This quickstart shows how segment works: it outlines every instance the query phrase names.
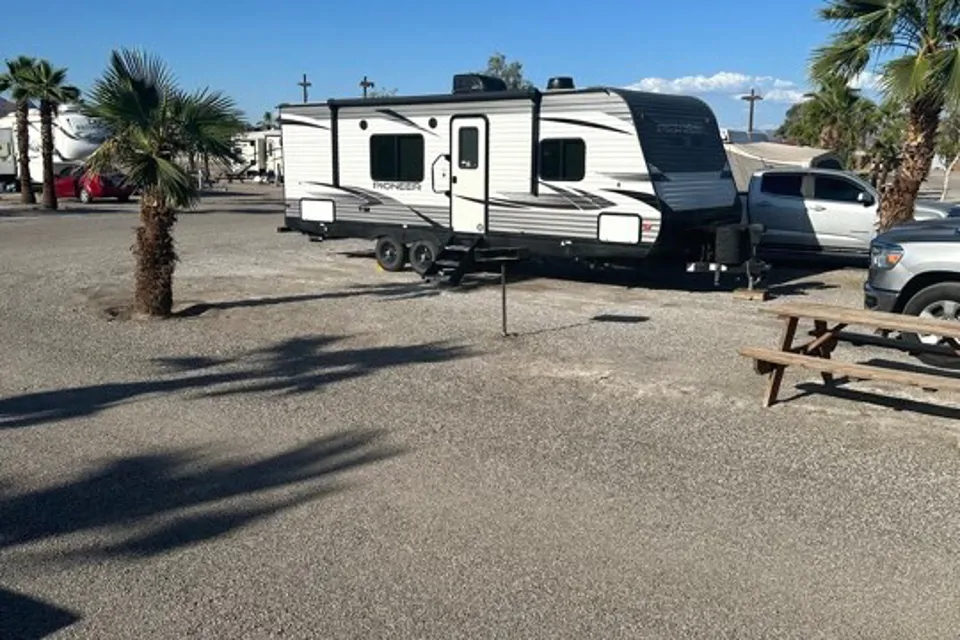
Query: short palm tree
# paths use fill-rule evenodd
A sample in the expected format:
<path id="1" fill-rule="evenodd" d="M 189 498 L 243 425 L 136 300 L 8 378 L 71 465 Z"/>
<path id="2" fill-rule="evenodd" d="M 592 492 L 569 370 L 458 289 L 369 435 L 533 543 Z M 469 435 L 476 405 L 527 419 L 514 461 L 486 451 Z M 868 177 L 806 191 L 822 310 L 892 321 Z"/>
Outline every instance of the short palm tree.
<path id="1" fill-rule="evenodd" d="M 18 161 L 21 190 L 21 201 L 25 204 L 34 204 L 36 200 L 33 190 L 30 172 L 29 139 L 29 112 L 33 86 L 33 74 L 36 63 L 35 59 L 25 56 L 6 61 L 6 70 L 0 74 L 0 93 L 9 92 L 16 106 L 16 118 Z"/>
<path id="2" fill-rule="evenodd" d="M 137 260 L 135 283 L 134 310 L 138 315 L 169 316 L 173 306 L 173 274 L 177 259 L 172 234 L 177 210 L 192 205 L 199 193 L 189 173 L 174 160 L 200 147 L 215 157 L 232 153 L 231 145 L 222 141 L 226 131 L 239 122 L 239 113 L 231 100 L 215 92 L 186 93 L 179 88 L 163 61 L 139 51 L 121 50 L 112 53 L 107 70 L 94 84 L 84 108 L 90 116 L 100 119 L 108 138 L 88 160 L 91 171 L 114 167 L 124 170 L 129 182 L 140 189 L 140 226 L 137 230 L 134 250 Z"/>
<path id="3" fill-rule="evenodd" d="M 53 166 L 54 143 L 53 121 L 60 105 L 75 102 L 80 98 L 80 91 L 76 87 L 65 84 L 67 69 L 53 67 L 47 60 L 41 60 L 33 67 L 31 94 L 39 100 L 41 131 L 41 150 L 43 166 L 43 183 L 42 206 L 46 209 L 54 210 L 58 208 L 55 186 L 54 165 Z"/>
<path id="4" fill-rule="evenodd" d="M 811 66 L 811 75 L 818 81 L 836 77 L 848 82 L 865 71 L 870 61 L 893 56 L 882 65 L 881 82 L 888 97 L 900 100 L 907 106 L 908 124 L 902 147 L 900 167 L 880 204 L 880 229 L 884 230 L 913 218 L 913 206 L 921 184 L 929 172 L 934 155 L 940 115 L 946 105 L 960 102 L 960 3 L 956 0 L 828 0 L 827 6 L 820 10 L 821 19 L 839 24 L 839 29 L 828 44 L 815 50 Z"/>
<path id="5" fill-rule="evenodd" d="M 850 87 L 847 82 L 837 78 L 828 78 L 812 93 L 806 95 L 810 99 L 806 104 L 808 121 L 816 124 L 816 129 L 819 133 L 817 142 L 821 147 L 829 149 L 840 154 L 845 163 L 849 163 L 864 137 L 871 111 L 875 108 L 872 102 L 862 97 L 859 91 Z"/>

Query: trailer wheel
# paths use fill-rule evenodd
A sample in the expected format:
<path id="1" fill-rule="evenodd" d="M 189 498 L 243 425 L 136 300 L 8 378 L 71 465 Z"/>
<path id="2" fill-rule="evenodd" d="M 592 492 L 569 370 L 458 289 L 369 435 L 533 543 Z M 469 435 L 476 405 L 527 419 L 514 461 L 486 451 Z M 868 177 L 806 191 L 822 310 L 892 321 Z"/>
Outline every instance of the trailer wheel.
<path id="1" fill-rule="evenodd" d="M 375 257 L 380 267 L 387 271 L 397 272 L 402 270 L 406 262 L 406 246 L 391 236 L 383 236 L 378 238 L 375 247 Z"/>
<path id="2" fill-rule="evenodd" d="M 437 243 L 429 239 L 423 239 L 415 242 L 411 245 L 409 253 L 411 266 L 414 271 L 421 276 L 425 274 L 433 264 L 437 257 L 439 250 Z"/>

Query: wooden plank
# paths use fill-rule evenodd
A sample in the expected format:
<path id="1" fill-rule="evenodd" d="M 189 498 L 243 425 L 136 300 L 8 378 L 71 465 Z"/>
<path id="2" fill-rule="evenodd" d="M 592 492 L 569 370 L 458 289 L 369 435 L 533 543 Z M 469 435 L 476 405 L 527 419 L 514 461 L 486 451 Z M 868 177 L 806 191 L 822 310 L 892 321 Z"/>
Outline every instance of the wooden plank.
<path id="1" fill-rule="evenodd" d="M 893 331 L 924 334 L 933 334 L 960 340 L 960 322 L 944 320 L 925 319 L 893 313 L 843 307 L 814 303 L 804 303 L 792 302 L 772 305 L 763 305 L 758 308 L 763 313 L 787 317 L 809 318 L 852 325 L 868 326 Z"/>
<path id="2" fill-rule="evenodd" d="M 847 376 L 854 379 L 872 380 L 922 388 L 946 390 L 960 392 L 960 379 L 924 373 L 903 371 L 887 368 L 829 360 L 817 357 L 763 348 L 745 347 L 739 350 L 740 355 L 754 360 L 773 363 L 783 366 L 796 366 L 819 372 L 825 372 Z"/>

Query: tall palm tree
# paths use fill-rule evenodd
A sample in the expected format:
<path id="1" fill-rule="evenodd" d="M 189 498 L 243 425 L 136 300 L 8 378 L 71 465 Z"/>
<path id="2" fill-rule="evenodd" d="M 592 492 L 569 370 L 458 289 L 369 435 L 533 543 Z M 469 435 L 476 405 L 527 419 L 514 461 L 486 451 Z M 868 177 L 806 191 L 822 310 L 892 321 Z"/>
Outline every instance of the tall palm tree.
<path id="1" fill-rule="evenodd" d="M 960 3 L 956 0 L 830 0 L 820 12 L 821 19 L 840 25 L 829 43 L 814 50 L 810 75 L 821 80 L 836 77 L 849 81 L 865 71 L 870 61 L 895 55 L 882 65 L 881 82 L 887 96 L 904 101 L 908 111 L 907 131 L 902 144 L 901 165 L 880 203 L 880 229 L 884 230 L 913 218 L 913 206 L 921 184 L 929 172 L 934 154 L 940 115 L 946 105 L 960 101 Z"/>
<path id="2" fill-rule="evenodd" d="M 140 225 L 137 230 L 134 250 L 137 260 L 135 283 L 134 309 L 138 315 L 166 316 L 171 315 L 173 303 L 173 274 L 177 259 L 172 234 L 177 210 L 194 204 L 199 192 L 189 173 L 174 160 L 200 146 L 215 158 L 231 148 L 219 142 L 227 123 L 239 122 L 239 112 L 231 100 L 215 92 L 186 93 L 176 83 L 166 65 L 159 59 L 140 51 L 123 49 L 112 53 L 108 67 L 100 79 L 95 82 L 84 109 L 105 127 L 108 137 L 87 162 L 92 170 L 113 166 L 124 170 L 129 181 L 141 190 Z M 188 126 L 188 113 L 199 113 L 194 126 Z"/>
<path id="3" fill-rule="evenodd" d="M 41 148 L 43 167 L 43 182 L 42 205 L 45 209 L 57 210 L 58 204 L 55 189 L 55 181 L 53 161 L 54 145 L 53 121 L 60 105 L 77 101 L 80 96 L 80 90 L 73 86 L 65 84 L 67 69 L 53 67 L 47 60 L 40 60 L 33 68 L 31 94 L 40 101 Z"/>
<path id="4" fill-rule="evenodd" d="M 20 56 L 14 59 L 6 61 L 6 69 L 0 76 L 0 93 L 9 92 L 16 106 L 16 120 L 19 173 L 21 189 L 21 203 L 26 204 L 35 204 L 36 198 L 33 191 L 30 170 L 29 141 L 29 116 L 30 102 L 33 97 L 32 93 L 33 71 L 36 64 L 35 59 L 25 56 Z"/>

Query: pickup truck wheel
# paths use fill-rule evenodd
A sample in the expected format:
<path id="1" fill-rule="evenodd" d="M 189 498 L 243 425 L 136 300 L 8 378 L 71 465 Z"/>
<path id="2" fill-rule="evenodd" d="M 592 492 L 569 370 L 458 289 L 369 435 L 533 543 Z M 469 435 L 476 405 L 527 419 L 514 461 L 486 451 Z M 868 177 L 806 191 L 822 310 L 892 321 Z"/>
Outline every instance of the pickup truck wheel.
<path id="1" fill-rule="evenodd" d="M 945 320 L 960 321 L 960 283 L 949 282 L 934 285 L 921 290 L 908 301 L 903 310 L 904 314 L 924 318 Z M 960 357 L 935 354 L 918 354 L 917 358 L 926 365 L 950 369 L 960 369 Z M 902 334 L 904 341 L 929 345 L 943 344 L 942 337 L 935 335 Z"/>

